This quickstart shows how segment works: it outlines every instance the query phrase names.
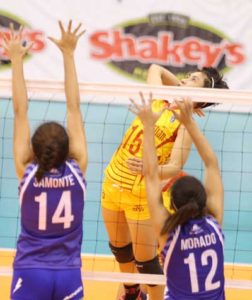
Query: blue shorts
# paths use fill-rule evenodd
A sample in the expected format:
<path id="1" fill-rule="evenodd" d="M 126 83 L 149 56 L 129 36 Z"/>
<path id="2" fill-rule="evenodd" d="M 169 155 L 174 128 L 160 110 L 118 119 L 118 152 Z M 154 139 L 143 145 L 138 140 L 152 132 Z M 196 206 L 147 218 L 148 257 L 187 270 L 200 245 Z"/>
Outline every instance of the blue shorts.
<path id="1" fill-rule="evenodd" d="M 42 269 L 37 269 L 15 269 L 14 270 L 11 288 L 11 299 L 14 300 L 79 300 L 83 298 L 83 287 L 80 269 L 66 269 L 62 270 Z"/>

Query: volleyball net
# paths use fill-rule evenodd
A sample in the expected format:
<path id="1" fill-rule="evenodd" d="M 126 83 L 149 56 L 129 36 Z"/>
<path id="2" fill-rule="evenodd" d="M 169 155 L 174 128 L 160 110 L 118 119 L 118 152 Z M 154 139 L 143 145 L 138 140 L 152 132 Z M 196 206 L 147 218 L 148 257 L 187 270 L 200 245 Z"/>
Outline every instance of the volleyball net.
<path id="1" fill-rule="evenodd" d="M 128 109 L 129 97 L 140 101 L 139 90 L 147 97 L 151 91 L 154 99 L 165 99 L 170 101 L 178 97 L 189 97 L 196 102 L 212 102 L 218 105 L 205 110 L 205 117 L 194 117 L 198 123 L 214 149 L 218 157 L 224 182 L 225 194 L 224 228 L 225 238 L 225 270 L 228 287 L 252 289 L 252 136 L 252 92 L 196 88 L 166 87 L 143 85 L 121 85 L 97 83 L 80 83 L 81 109 L 85 123 L 88 144 L 89 160 L 87 173 L 88 191 L 83 224 L 84 232 L 82 250 L 83 258 L 84 278 L 94 280 L 124 282 L 134 281 L 139 283 L 164 284 L 164 277 L 159 275 L 121 274 L 108 246 L 108 239 L 101 213 L 100 197 L 104 170 L 121 141 L 126 130 L 134 117 Z M 1 80 L 0 85 L 0 249 L 0 275 L 11 276 L 11 265 L 15 252 L 16 242 L 20 229 L 20 220 L 18 198 L 18 182 L 16 178 L 12 153 L 13 133 L 13 115 L 11 99 L 11 82 L 7 80 Z M 52 120 L 57 121 L 65 125 L 66 117 L 64 87 L 63 82 L 27 81 L 29 96 L 29 118 L 32 131 L 42 122 Z M 197 152 L 193 146 L 188 162 L 184 169 L 188 173 L 202 179 L 203 172 L 202 163 Z"/>

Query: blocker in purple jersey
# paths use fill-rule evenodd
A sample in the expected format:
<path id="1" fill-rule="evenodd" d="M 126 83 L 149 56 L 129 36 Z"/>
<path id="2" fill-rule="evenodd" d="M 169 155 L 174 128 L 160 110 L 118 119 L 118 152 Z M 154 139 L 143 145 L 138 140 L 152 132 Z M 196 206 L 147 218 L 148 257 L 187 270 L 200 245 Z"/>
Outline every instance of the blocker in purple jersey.
<path id="1" fill-rule="evenodd" d="M 197 219 L 192 219 L 182 226 L 178 226 L 169 237 L 165 246 L 162 251 L 162 256 L 164 263 L 164 270 L 166 277 L 168 290 L 165 296 L 165 300 L 215 300 L 221 300 L 225 299 L 224 286 L 224 269 L 223 242 L 224 238 L 221 228 L 214 218 L 208 216 Z"/>
<path id="2" fill-rule="evenodd" d="M 62 270 L 34 269 L 17 269 L 14 273 L 11 289 L 11 299 L 14 300 L 65 300 L 78 300 L 82 299 L 83 295 L 83 289 L 81 277 L 81 273 L 80 269 Z"/>
<path id="3" fill-rule="evenodd" d="M 84 203 L 86 190 L 86 184 L 79 166 L 72 160 L 68 160 L 58 168 L 44 174 L 43 178 L 38 182 L 35 177 L 35 174 L 38 166 L 34 164 L 29 165 L 19 186 L 19 194 L 21 209 L 21 232 L 18 239 L 17 246 L 17 251 L 14 263 L 14 268 L 41 268 L 54 269 L 79 268 L 81 264 L 80 252 L 83 232 L 82 227 Z"/>

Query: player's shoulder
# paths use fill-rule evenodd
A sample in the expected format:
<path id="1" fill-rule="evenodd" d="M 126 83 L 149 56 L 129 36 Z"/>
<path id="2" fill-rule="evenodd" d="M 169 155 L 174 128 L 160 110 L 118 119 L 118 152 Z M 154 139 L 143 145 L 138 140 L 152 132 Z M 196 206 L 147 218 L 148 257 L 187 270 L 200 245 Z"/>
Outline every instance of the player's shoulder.
<path id="1" fill-rule="evenodd" d="M 87 185 L 86 180 L 84 177 L 83 172 L 82 172 L 80 167 L 78 163 L 74 159 L 70 158 L 68 159 L 67 159 L 65 163 L 66 163 L 66 165 L 69 169 L 71 172 L 72 173 L 77 177 L 81 179 L 85 185 L 85 186 Z"/>
<path id="2" fill-rule="evenodd" d="M 24 185 L 28 178 L 31 178 L 36 175 L 35 174 L 37 170 L 38 166 L 38 164 L 34 162 L 30 162 L 26 167 L 22 178 L 21 179 L 19 183 L 19 188 L 18 186 L 19 191 L 19 193 L 21 189 L 23 185 Z"/>
<path id="3" fill-rule="evenodd" d="M 207 214 L 205 217 L 206 221 L 214 224 L 220 226 L 220 225 L 216 219 L 211 215 Z"/>

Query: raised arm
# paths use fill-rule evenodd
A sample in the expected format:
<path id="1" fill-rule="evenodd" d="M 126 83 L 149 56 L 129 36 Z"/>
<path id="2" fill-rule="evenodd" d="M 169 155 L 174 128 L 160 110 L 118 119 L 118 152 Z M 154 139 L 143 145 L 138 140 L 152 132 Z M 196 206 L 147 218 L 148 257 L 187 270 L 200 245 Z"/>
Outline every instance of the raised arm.
<path id="1" fill-rule="evenodd" d="M 152 64 L 149 69 L 148 71 L 147 78 L 147 84 L 156 85 L 165 85 L 178 86 L 180 82 L 175 75 L 163 67 L 160 66 L 155 64 Z"/>
<path id="2" fill-rule="evenodd" d="M 178 131 L 178 134 L 172 149 L 171 155 L 168 163 L 164 165 L 160 165 L 159 168 L 159 175 L 161 180 L 165 180 L 177 175 L 182 169 L 186 162 L 189 156 L 191 148 L 192 142 L 192 140 L 189 134 L 183 125 L 181 125 Z"/>
<path id="3" fill-rule="evenodd" d="M 4 47 L 11 61 L 12 77 L 12 96 L 13 100 L 14 122 L 14 134 L 13 147 L 15 167 L 17 176 L 20 180 L 23 177 L 25 169 L 27 165 L 32 159 L 32 152 L 30 144 L 30 131 L 28 118 L 27 114 L 28 108 L 28 102 L 27 91 L 25 82 L 24 78 L 23 65 L 23 59 L 25 55 L 28 51 L 32 45 L 23 46 L 21 38 L 22 38 L 22 29 L 21 27 L 18 33 L 14 33 L 13 23 L 10 26 L 10 37 L 8 40 L 7 36 L 3 35 L 4 43 Z"/>
<path id="4" fill-rule="evenodd" d="M 141 105 L 138 105 L 132 98 L 131 101 L 134 107 L 130 110 L 140 118 L 144 127 L 143 140 L 144 140 L 143 147 L 143 159 L 144 171 L 147 194 L 148 205 L 153 225 L 158 237 L 160 237 L 160 233 L 163 226 L 169 214 L 163 205 L 161 194 L 161 183 L 158 172 L 158 164 L 154 136 L 155 122 L 157 119 L 156 114 L 153 114 L 151 106 L 151 100 L 149 100 L 147 104 L 144 99 L 142 94 L 140 94 L 142 103 Z"/>
<path id="5" fill-rule="evenodd" d="M 205 186 L 207 194 L 207 208 L 209 213 L 215 217 L 220 224 L 222 224 L 223 217 L 224 197 L 223 185 L 220 171 L 217 158 L 211 146 L 208 141 L 199 128 L 196 122 L 193 120 L 192 115 L 193 107 L 192 102 L 188 99 L 186 99 L 181 102 L 176 101 L 177 104 L 180 110 L 180 114 L 173 111 L 176 117 L 180 122 L 184 124 L 192 139 L 197 149 L 197 150 L 203 161 L 205 166 Z"/>
<path id="6" fill-rule="evenodd" d="M 74 56 L 74 52 L 79 38 L 83 35 L 85 31 L 79 32 L 82 24 L 80 24 L 72 31 L 72 21 L 69 22 L 67 30 L 65 30 L 61 22 L 59 20 L 59 25 L 61 32 L 61 39 L 58 40 L 54 38 L 50 37 L 48 38 L 55 43 L 61 51 L 63 55 L 65 78 L 65 91 L 67 103 L 67 125 L 69 138 L 70 156 L 75 159 L 78 163 L 83 173 L 85 173 L 87 166 L 88 156 L 87 147 L 86 136 L 81 113 L 80 108 L 80 98 L 79 89 L 76 70 L 75 65 Z"/>

